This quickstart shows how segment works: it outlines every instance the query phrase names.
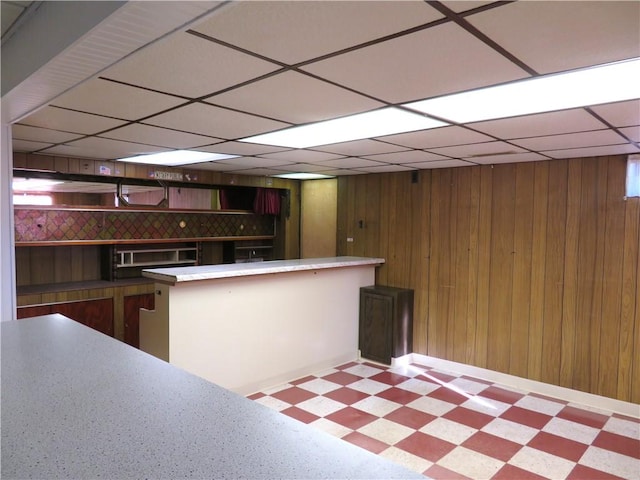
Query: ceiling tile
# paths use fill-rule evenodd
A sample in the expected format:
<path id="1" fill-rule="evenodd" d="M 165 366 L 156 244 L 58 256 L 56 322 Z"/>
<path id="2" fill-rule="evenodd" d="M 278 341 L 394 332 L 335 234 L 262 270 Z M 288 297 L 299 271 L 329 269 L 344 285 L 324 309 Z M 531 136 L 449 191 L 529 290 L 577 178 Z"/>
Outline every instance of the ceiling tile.
<path id="1" fill-rule="evenodd" d="M 625 135 L 632 140 L 636 142 L 640 142 L 640 126 L 633 126 L 635 127 L 631 127 L 621 128 L 620 131 Z"/>
<path id="2" fill-rule="evenodd" d="M 344 169 L 340 169 L 336 170 L 325 170 L 318 172 L 324 175 L 333 176 L 342 176 L 359 175 L 363 175 L 367 173 L 368 172 L 354 170 Z"/>
<path id="3" fill-rule="evenodd" d="M 204 33 L 177 31 L 103 72 L 103 76 L 87 81 L 11 127 L 16 152 L 43 148 L 43 154 L 108 159 L 180 147 L 242 156 L 238 160 L 200 164 L 197 168 L 262 175 L 296 166 L 301 169 L 363 174 L 366 169 L 421 168 L 541 160 L 550 158 L 546 151 L 560 158 L 637 152 L 637 146 L 625 144 L 623 135 L 640 143 L 640 100 L 405 133 L 304 149 L 294 149 L 240 142 L 236 139 L 290 127 L 292 123 L 306 123 L 379 108 L 382 104 L 394 104 L 528 77 L 526 73 L 453 21 L 443 18 L 430 3 L 422 0 L 365 2 L 347 0 L 315 2 L 230 2 L 195 28 Z M 640 54 L 640 2 L 463 2 L 444 0 L 444 5 L 459 13 L 511 53 L 536 68 L 552 71 L 573 68 L 589 62 Z M 282 62 L 304 62 L 284 69 Z M 208 40 L 198 35 L 209 35 L 221 40 Z M 619 132 L 605 130 L 613 124 Z M 443 156 L 457 159 L 435 161 Z M 194 96 L 200 100 L 185 105 Z"/>
<path id="4" fill-rule="evenodd" d="M 369 98 L 300 73 L 287 71 L 207 99 L 210 103 L 293 123 L 305 123 L 329 119 L 379 108 L 385 105 Z"/>
<path id="5" fill-rule="evenodd" d="M 54 144 L 49 143 L 26 140 L 14 139 L 12 141 L 12 147 L 14 151 L 23 152 L 33 152 L 45 148 L 50 147 Z"/>
<path id="6" fill-rule="evenodd" d="M 404 171 L 415 170 L 415 168 L 406 167 L 401 165 L 386 165 L 382 166 L 376 166 L 360 168 L 358 170 L 370 173 L 384 173 L 399 172 Z"/>
<path id="7" fill-rule="evenodd" d="M 221 142 L 223 140 L 220 139 L 152 126 L 141 124 L 131 124 L 126 126 L 110 131 L 102 135 L 102 137 L 147 144 L 179 149 L 193 148 L 204 145 Z"/>
<path id="8" fill-rule="evenodd" d="M 2 1 L 2 15 L 0 15 L 1 26 L 2 36 L 6 33 L 11 26 L 25 10 L 25 7 L 20 5 L 20 2 L 16 2 Z"/>
<path id="9" fill-rule="evenodd" d="M 468 158 L 468 160 L 478 164 L 494 164 L 507 163 L 524 162 L 535 161 L 548 160 L 548 157 L 534 152 L 525 152 L 521 153 L 502 155 L 490 155 Z"/>
<path id="10" fill-rule="evenodd" d="M 322 162 L 340 157 L 341 155 L 329 153 L 297 149 L 283 152 L 259 155 L 263 158 L 282 160 L 288 162 Z"/>
<path id="11" fill-rule="evenodd" d="M 122 125 L 126 122 L 105 117 L 72 111 L 51 106 L 47 106 L 22 120 L 20 124 L 34 126 L 82 134 L 93 134 Z"/>
<path id="12" fill-rule="evenodd" d="M 450 126 L 395 135 L 381 137 L 381 140 L 387 141 L 395 144 L 402 145 L 413 148 L 426 149 L 448 146 L 487 142 L 493 139 L 485 135 L 462 127 L 454 126 Z"/>
<path id="13" fill-rule="evenodd" d="M 210 152 L 246 156 L 256 155 L 283 151 L 283 147 L 279 147 L 257 144 L 233 141 L 228 141 L 226 142 L 219 143 L 209 147 L 202 147 L 201 150 Z"/>
<path id="14" fill-rule="evenodd" d="M 432 152 L 452 157 L 469 158 L 479 155 L 500 155 L 525 152 L 524 150 L 516 146 L 503 142 L 496 141 L 492 142 L 482 143 L 430 149 Z"/>
<path id="15" fill-rule="evenodd" d="M 603 117 L 603 118 L 614 126 L 619 127 L 640 125 L 640 100 L 632 100 L 634 101 L 629 101 L 591 107 L 594 112 Z"/>
<path id="16" fill-rule="evenodd" d="M 613 130 L 601 130 L 595 131 L 566 134 L 515 140 L 512 140 L 513 143 L 528 149 L 537 151 L 544 150 L 553 150 L 563 148 L 574 148 L 604 145 L 611 145 L 619 143 L 625 140 Z"/>
<path id="17" fill-rule="evenodd" d="M 426 162 L 411 164 L 411 167 L 414 167 L 420 169 L 449 168 L 452 167 L 458 167 L 473 166 L 474 164 L 463 160 L 453 159 L 449 159 L 451 160 L 446 160 Z"/>
<path id="18" fill-rule="evenodd" d="M 97 137 L 89 137 L 53 147 L 42 153 L 84 158 L 115 159 L 137 155 L 166 151 L 169 150 L 165 148 L 106 139 Z"/>
<path id="19" fill-rule="evenodd" d="M 263 75 L 276 70 L 279 66 L 244 53 L 214 43 L 187 33 L 178 33 L 127 58 L 104 72 L 100 76 L 160 91 L 194 98 L 206 95 Z"/>
<path id="20" fill-rule="evenodd" d="M 326 168 L 358 168 L 372 166 L 380 166 L 382 163 L 362 158 L 354 157 L 348 157 L 322 162 L 321 165 Z"/>
<path id="21" fill-rule="evenodd" d="M 185 168 L 191 168 L 199 170 L 213 171 L 226 172 L 230 172 L 238 169 L 237 167 L 232 165 L 223 164 L 218 161 L 214 161 L 210 162 L 206 162 L 195 164 L 191 166 L 185 166 Z"/>
<path id="22" fill-rule="evenodd" d="M 278 175 L 283 173 L 282 171 L 273 169 L 263 168 L 257 168 L 253 169 L 248 169 L 231 171 L 228 173 L 236 173 L 244 175 L 259 176 L 265 177 L 270 176 Z"/>
<path id="23" fill-rule="evenodd" d="M 279 129 L 290 125 L 271 120 L 224 109 L 200 103 L 194 103 L 148 119 L 144 123 L 227 139 L 235 139 Z"/>
<path id="24" fill-rule="evenodd" d="M 317 147 L 323 151 L 344 155 L 367 155 L 379 153 L 387 153 L 407 150 L 407 148 L 371 139 L 359 140 L 339 143 Z"/>
<path id="25" fill-rule="evenodd" d="M 520 1 L 465 18 L 507 50 L 539 73 L 547 73 L 621 60 L 640 56 L 640 1 Z"/>
<path id="26" fill-rule="evenodd" d="M 373 2 L 351 1 L 325 1 L 312 2 L 234 2 L 231 8 L 224 9 L 210 19 L 192 28 L 197 31 L 276 60 L 291 64 L 308 60 L 391 34 L 441 18 L 443 16 L 423 1 L 387 1 Z"/>
<path id="27" fill-rule="evenodd" d="M 524 71 L 456 25 L 448 23 L 347 53 L 302 67 L 307 71 L 391 103 L 400 103 L 504 82 L 529 76 Z M 406 52 L 419 52 L 418 56 Z"/>
<path id="28" fill-rule="evenodd" d="M 254 157 L 238 157 L 219 161 L 218 163 L 230 165 L 237 167 L 235 168 L 241 167 L 245 168 L 268 167 L 272 167 L 286 165 L 290 165 L 294 163 L 294 162 Z"/>
<path id="29" fill-rule="evenodd" d="M 500 138 L 507 139 L 542 136 L 600 129 L 607 127 L 584 109 L 574 109 L 563 111 L 524 116 L 469 124 L 470 127 Z"/>
<path id="30" fill-rule="evenodd" d="M 49 143 L 60 143 L 78 138 L 82 135 L 49 129 L 18 124 L 14 124 L 12 127 L 12 136 L 15 142 L 16 139 L 27 139 L 33 141 Z"/>
<path id="31" fill-rule="evenodd" d="M 95 114 L 131 120 L 139 119 L 186 102 L 185 100 L 170 96 L 120 84 L 97 78 L 83 84 L 60 97 L 54 101 L 53 105 Z"/>
<path id="32" fill-rule="evenodd" d="M 314 173 L 325 169 L 327 168 L 320 165 L 315 165 L 304 163 L 296 163 L 291 165 L 277 166 L 273 167 L 274 170 L 283 171 L 291 171 L 305 173 Z"/>
<path id="33" fill-rule="evenodd" d="M 629 143 L 617 145 L 590 147 L 573 149 L 550 151 L 546 151 L 543 153 L 556 159 L 568 158 L 575 158 L 608 155 L 629 154 L 640 153 L 640 150 Z"/>
<path id="34" fill-rule="evenodd" d="M 455 12 L 463 12 L 485 5 L 495 2 L 492 0 L 486 1 L 464 0 L 450 0 L 448 1 L 441 1 L 441 3 Z"/>
<path id="35" fill-rule="evenodd" d="M 409 150 L 409 151 L 368 156 L 364 157 L 368 159 L 386 162 L 394 164 L 406 164 L 418 162 L 425 162 L 437 160 L 443 160 L 447 157 L 419 150 Z"/>

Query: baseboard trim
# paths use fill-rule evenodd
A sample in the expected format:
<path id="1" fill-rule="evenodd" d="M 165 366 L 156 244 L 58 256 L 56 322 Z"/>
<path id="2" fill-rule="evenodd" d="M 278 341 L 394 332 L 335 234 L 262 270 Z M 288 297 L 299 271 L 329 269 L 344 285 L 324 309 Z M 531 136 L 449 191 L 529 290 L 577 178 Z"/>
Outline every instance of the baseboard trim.
<path id="1" fill-rule="evenodd" d="M 392 366 L 402 366 L 413 363 L 478 378 L 484 380 L 502 384 L 506 386 L 555 398 L 572 403 L 603 410 L 610 411 L 630 417 L 640 418 L 640 405 L 563 387 L 469 365 L 415 353 L 392 359 Z"/>

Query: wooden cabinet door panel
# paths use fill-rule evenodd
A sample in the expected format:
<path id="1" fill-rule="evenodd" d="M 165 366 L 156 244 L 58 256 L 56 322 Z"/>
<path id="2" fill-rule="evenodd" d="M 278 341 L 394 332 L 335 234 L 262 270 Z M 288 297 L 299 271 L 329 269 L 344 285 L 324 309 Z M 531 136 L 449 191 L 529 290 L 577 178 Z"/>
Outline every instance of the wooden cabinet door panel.
<path id="1" fill-rule="evenodd" d="M 53 313 L 51 305 L 38 305 L 34 306 L 26 306 L 17 308 L 17 319 L 20 319 L 49 314 Z"/>
<path id="2" fill-rule="evenodd" d="M 359 342 L 362 356 L 369 359 L 387 364 L 390 364 L 392 355 L 393 303 L 393 298 L 388 296 L 379 295 L 368 291 L 361 296 L 361 312 L 359 336 Z"/>
<path id="3" fill-rule="evenodd" d="M 412 352 L 413 307 L 413 290 L 393 287 L 375 285 L 370 287 L 361 287 L 360 293 L 359 346 L 362 357 L 388 364 L 394 359 Z"/>
<path id="4" fill-rule="evenodd" d="M 29 306 L 18 307 L 17 312 L 17 318 L 21 319 L 30 317 L 55 313 L 59 313 L 76 321 L 110 336 L 114 335 L 114 325 L 113 302 L 113 298 L 104 298 L 100 299 L 96 299 Z"/>
<path id="5" fill-rule="evenodd" d="M 113 299 L 108 298 L 99 299 L 52 304 L 52 313 L 59 313 L 105 334 L 110 336 L 114 336 L 114 326 Z"/>

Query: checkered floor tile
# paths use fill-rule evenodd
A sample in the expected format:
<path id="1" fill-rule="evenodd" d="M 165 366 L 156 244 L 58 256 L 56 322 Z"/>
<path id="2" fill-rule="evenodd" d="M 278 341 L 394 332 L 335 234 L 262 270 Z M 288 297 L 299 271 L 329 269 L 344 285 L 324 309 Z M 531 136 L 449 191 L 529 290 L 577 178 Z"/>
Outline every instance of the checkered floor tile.
<path id="1" fill-rule="evenodd" d="M 434 479 L 640 479 L 640 420 L 576 405 L 480 380 L 418 365 L 390 368 L 366 362 L 353 362 L 255 394 L 248 398 Z"/>

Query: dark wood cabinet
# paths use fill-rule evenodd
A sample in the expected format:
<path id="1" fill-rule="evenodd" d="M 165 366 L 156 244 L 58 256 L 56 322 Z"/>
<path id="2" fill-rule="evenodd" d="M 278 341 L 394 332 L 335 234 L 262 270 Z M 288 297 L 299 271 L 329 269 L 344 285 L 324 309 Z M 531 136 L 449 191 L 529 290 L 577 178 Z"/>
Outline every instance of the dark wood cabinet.
<path id="1" fill-rule="evenodd" d="M 273 260 L 273 241 L 270 239 L 266 240 L 250 240 L 232 241 L 224 242 L 223 247 L 223 263 L 243 263 L 265 261 Z"/>
<path id="2" fill-rule="evenodd" d="M 59 313 L 78 322 L 103 333 L 110 336 L 114 336 L 114 319 L 113 298 L 101 298 L 96 299 L 27 306 L 17 307 L 17 319 L 54 313 Z"/>
<path id="3" fill-rule="evenodd" d="M 413 302 L 414 294 L 413 290 L 393 287 L 375 285 L 360 288 L 359 346 L 362 357 L 368 359 L 386 364 L 391 364 L 391 359 L 405 355 L 412 352 L 413 322 Z"/>
<path id="4" fill-rule="evenodd" d="M 125 296 L 123 301 L 124 305 L 124 342 L 134 347 L 139 348 L 139 328 L 140 308 L 144 308 L 150 310 L 154 309 L 155 300 L 155 296 L 152 292 L 148 294 L 142 294 Z"/>

